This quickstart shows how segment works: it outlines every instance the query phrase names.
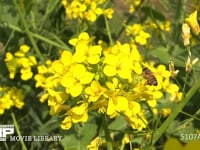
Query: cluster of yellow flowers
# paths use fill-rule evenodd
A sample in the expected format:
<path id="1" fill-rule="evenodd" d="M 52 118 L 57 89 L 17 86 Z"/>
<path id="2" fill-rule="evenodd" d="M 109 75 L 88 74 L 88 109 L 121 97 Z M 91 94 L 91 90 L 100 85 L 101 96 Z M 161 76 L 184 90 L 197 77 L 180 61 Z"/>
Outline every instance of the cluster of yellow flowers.
<path id="1" fill-rule="evenodd" d="M 12 87 L 0 86 L 0 115 L 4 114 L 5 110 L 7 109 L 7 110 L 11 108 L 13 106 L 18 107 L 16 108 L 20 109 L 22 108 L 24 104 L 23 100 L 24 96 L 22 92 L 22 90 L 15 88 L 17 87 Z"/>
<path id="2" fill-rule="evenodd" d="M 136 9 L 141 3 L 143 1 L 139 0 L 126 0 L 129 5 L 129 11 L 130 13 L 134 13 Z"/>
<path id="3" fill-rule="evenodd" d="M 66 12 L 67 19 L 71 20 L 76 19 L 85 19 L 91 22 L 92 22 L 96 21 L 97 17 L 103 14 L 104 15 L 108 18 L 111 19 L 112 17 L 113 12 L 114 12 L 112 8 L 110 8 L 104 9 L 104 5 L 106 4 L 107 0 L 73 0 L 70 2 L 66 0 L 62 0 L 62 3 L 65 9 L 65 14 Z"/>
<path id="4" fill-rule="evenodd" d="M 170 95 L 169 100 L 178 102 L 181 98 L 183 93 L 179 92 L 179 88 L 176 84 L 170 83 L 170 73 L 163 64 L 156 67 L 151 64 L 145 63 L 137 49 L 136 45 L 127 43 L 123 44 L 119 42 L 112 46 L 106 45 L 103 41 L 99 41 L 98 44 L 94 44 L 94 37 L 90 37 L 85 31 L 76 38 L 70 40 L 69 43 L 75 47 L 75 51 L 73 54 L 67 50 L 63 50 L 58 60 L 51 61 L 49 60 L 44 64 L 37 67 L 38 73 L 35 75 L 36 87 L 42 87 L 44 91 L 39 99 L 43 102 L 48 99 L 48 104 L 51 108 L 50 112 L 52 115 L 59 112 L 64 111 L 66 115 L 60 126 L 64 129 L 70 129 L 74 123 L 82 122 L 86 122 L 88 118 L 88 112 L 97 110 L 96 111 L 107 114 L 111 119 L 123 114 L 124 117 L 133 129 L 140 130 L 147 127 L 148 121 L 145 115 L 145 111 L 142 107 L 141 103 L 145 101 L 156 115 L 157 113 L 157 106 L 158 100 L 164 96 L 164 91 Z M 148 67 L 153 73 L 158 82 L 157 86 L 148 85 L 147 80 L 143 78 L 142 73 L 143 67 Z"/>
<path id="5" fill-rule="evenodd" d="M 153 21 L 149 19 L 145 21 L 145 26 L 148 26 L 149 28 L 158 32 L 160 32 L 160 29 L 162 31 L 169 32 L 171 28 L 171 22 L 167 20 L 165 21 L 156 21 L 156 24 L 155 21 Z"/>
<path id="6" fill-rule="evenodd" d="M 198 14 L 197 10 L 196 10 L 190 14 L 185 20 L 185 23 L 182 24 L 182 34 L 183 42 L 184 46 L 187 46 L 188 48 L 188 57 L 185 63 L 186 68 L 186 72 L 190 73 L 191 72 L 194 65 L 198 62 L 199 58 L 197 57 L 192 60 L 192 54 L 189 47 L 191 43 L 190 42 L 192 36 L 191 35 L 190 29 L 196 37 L 197 36 L 198 36 L 200 32 L 200 29 L 199 24 L 197 18 L 197 14 Z"/>
<path id="7" fill-rule="evenodd" d="M 141 45 L 146 45 L 149 38 L 151 38 L 151 34 L 149 33 L 147 33 L 150 32 L 155 31 L 158 36 L 160 34 L 160 30 L 162 31 L 169 32 L 170 30 L 170 23 L 169 21 L 159 22 L 158 23 L 158 24 L 155 23 L 151 20 L 147 20 L 144 24 L 136 23 L 135 24 L 126 26 L 126 35 L 130 37 L 133 42 Z M 146 31 L 148 30 L 148 32 Z"/>
<path id="8" fill-rule="evenodd" d="M 144 25 L 140 24 L 132 24 L 134 25 L 130 25 L 126 27 L 126 35 L 129 36 L 133 37 L 134 41 L 135 42 L 141 45 L 145 45 L 147 44 L 147 40 L 152 36 L 147 32 L 145 32 Z"/>
<path id="9" fill-rule="evenodd" d="M 28 53 L 30 49 L 30 47 L 26 45 L 22 45 L 17 52 L 14 53 L 14 56 L 11 52 L 7 52 L 6 55 L 5 61 L 9 72 L 9 77 L 10 79 L 14 79 L 17 72 L 20 70 L 21 78 L 23 80 L 27 80 L 32 78 L 33 74 L 31 67 L 36 65 L 37 63 L 35 56 L 31 55 L 28 55 Z"/>

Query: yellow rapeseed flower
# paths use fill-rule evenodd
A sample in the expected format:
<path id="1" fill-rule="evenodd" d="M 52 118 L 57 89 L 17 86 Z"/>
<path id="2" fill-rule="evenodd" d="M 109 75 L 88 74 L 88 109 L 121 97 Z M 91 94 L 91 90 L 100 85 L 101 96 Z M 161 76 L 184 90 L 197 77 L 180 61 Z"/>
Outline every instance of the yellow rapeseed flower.
<path id="1" fill-rule="evenodd" d="M 36 87 L 44 88 L 39 101 L 44 102 L 46 99 L 51 109 L 50 112 L 53 115 L 59 112 L 64 111 L 66 115 L 65 119 L 61 122 L 61 128 L 67 130 L 71 128 L 73 124 L 87 121 L 89 112 L 94 111 L 105 114 L 110 118 L 115 118 L 120 115 L 128 122 L 133 129 L 140 131 L 144 129 L 148 126 L 149 121 L 146 115 L 146 108 L 142 104 L 144 103 L 148 105 L 148 109 L 150 108 L 153 116 L 158 115 L 159 111 L 159 100 L 169 93 L 170 100 L 176 102 L 180 100 L 182 94 L 177 85 L 170 82 L 170 77 L 171 75 L 164 65 L 159 65 L 155 68 L 153 63 L 145 63 L 137 48 L 137 44 L 133 41 L 130 43 L 121 44 L 120 42 L 116 42 L 113 46 L 109 46 L 102 41 L 96 42 L 99 44 L 95 44 L 94 37 L 90 37 L 88 33 L 84 32 L 77 37 L 72 39 L 68 42 L 74 46 L 74 54 L 64 49 L 63 51 L 57 60 L 49 61 L 37 67 L 38 73 L 35 75 Z M 144 66 L 145 67 L 149 68 L 156 79 L 158 83 L 156 86 L 148 84 L 147 78 L 144 78 L 142 74 Z M 134 27 L 138 30 L 133 31 L 138 34 L 143 32 L 143 27 L 139 24 Z"/>
<path id="2" fill-rule="evenodd" d="M 150 34 L 144 31 L 144 26 L 140 24 L 132 24 L 134 25 L 130 25 L 126 27 L 126 35 L 129 36 L 134 37 L 132 38 L 136 41 L 135 42 L 140 44 L 141 45 L 145 45 L 147 44 L 147 40 L 152 36 Z"/>
<path id="3" fill-rule="evenodd" d="M 169 116 L 170 112 L 171 114 L 171 109 L 169 108 L 163 108 L 162 111 L 163 116 L 165 117 Z"/>
<path id="4" fill-rule="evenodd" d="M 147 43 L 147 39 L 149 39 L 151 37 L 149 33 L 142 31 L 137 35 L 136 34 L 135 40 L 136 42 L 142 45 L 146 45 Z"/>
<path id="5" fill-rule="evenodd" d="M 15 77 L 15 75 L 17 71 L 17 59 L 11 54 L 13 53 L 8 52 L 6 53 L 5 62 L 9 72 L 9 77 L 10 79 L 14 79 Z"/>
<path id="6" fill-rule="evenodd" d="M 72 126 L 72 117 L 70 116 L 69 116 L 65 117 L 65 118 L 61 123 L 61 128 L 65 130 L 67 130 L 71 128 Z"/>
<path id="7" fill-rule="evenodd" d="M 114 11 L 112 8 L 107 8 L 109 9 L 105 9 L 103 12 L 103 13 L 108 19 L 112 19 Z"/>
<path id="8" fill-rule="evenodd" d="M 100 82 L 94 81 L 90 84 L 92 85 L 88 87 L 85 89 L 86 94 L 90 95 L 89 96 L 88 101 L 90 102 L 94 102 L 98 100 L 104 93 L 104 92 L 107 90 L 98 83 Z"/>
<path id="9" fill-rule="evenodd" d="M 186 23 L 189 25 L 192 30 L 192 32 L 196 35 L 198 35 L 200 31 L 199 25 L 197 19 L 197 10 L 195 11 L 189 15 L 189 17 L 185 19 Z"/>
<path id="10" fill-rule="evenodd" d="M 125 97 L 119 96 L 115 96 L 117 97 L 112 98 L 114 99 L 110 98 L 108 103 L 107 114 L 112 118 L 117 116 L 119 112 L 120 113 L 124 114 L 129 113 L 126 111 L 130 111 L 128 105 L 128 101 Z"/>
<path id="11" fill-rule="evenodd" d="M 164 21 L 166 22 L 162 22 L 160 25 L 161 30 L 169 32 L 170 30 L 170 23 L 171 25 L 170 21 Z"/>
<path id="12" fill-rule="evenodd" d="M 130 142 L 130 138 L 129 134 L 125 134 L 123 137 L 122 142 L 122 144 L 126 144 Z"/>
<path id="13" fill-rule="evenodd" d="M 73 107 L 71 111 L 72 115 L 72 122 L 75 123 L 82 122 L 86 122 L 88 119 L 88 104 L 86 103 L 84 103 L 79 106 Z"/>
<path id="14" fill-rule="evenodd" d="M 113 54 L 113 48 L 109 55 L 109 53 L 105 55 L 104 63 L 105 65 L 103 72 L 108 76 L 111 76 L 118 75 L 122 78 L 126 79 L 130 79 L 131 78 L 132 70 L 132 62 L 130 58 L 130 46 L 128 45 L 122 45 L 116 49 Z"/>
<path id="15" fill-rule="evenodd" d="M 1 86 L 0 89 L 0 115 L 4 114 L 5 112 L 5 110 L 7 110 L 14 106 L 19 109 L 21 109 L 24 105 L 24 101 L 23 103 L 24 96 L 21 89 L 17 89 L 16 87 L 11 87 Z"/>
<path id="16" fill-rule="evenodd" d="M 31 78 L 32 78 L 33 74 L 31 70 L 31 68 L 22 68 L 20 71 L 21 75 L 21 79 L 25 81 Z"/>
<path id="17" fill-rule="evenodd" d="M 88 150 L 97 150 L 100 148 L 98 148 L 102 143 L 103 139 L 100 137 L 96 137 L 95 139 L 91 141 L 89 145 L 87 146 Z M 105 144 L 105 141 L 104 142 Z"/>
<path id="18" fill-rule="evenodd" d="M 35 56 L 31 55 L 28 56 L 27 53 L 29 52 L 30 48 L 29 46 L 25 45 L 21 45 L 19 50 L 13 54 L 15 55 L 14 56 L 9 52 L 6 53 L 6 57 L 5 59 L 6 65 L 9 71 L 9 77 L 12 79 L 14 79 L 18 69 L 20 69 L 21 77 L 21 79 L 25 81 L 31 79 L 33 75 L 31 67 L 35 66 L 37 63 Z"/>
<path id="19" fill-rule="evenodd" d="M 26 45 L 21 45 L 19 49 L 20 50 L 16 52 L 15 55 L 15 56 L 20 57 L 25 57 L 25 55 L 30 49 L 30 47 Z"/>
<path id="20" fill-rule="evenodd" d="M 130 6 L 129 11 L 130 13 L 134 13 L 136 8 L 137 8 L 138 4 L 139 6 L 141 2 L 141 0 L 133 0 L 135 1 L 130 0 L 126 0 L 129 4 Z"/>
<path id="21" fill-rule="evenodd" d="M 62 3 L 65 9 L 66 17 L 69 20 L 80 20 L 78 21 L 86 20 L 92 22 L 96 21 L 97 17 L 99 17 L 102 13 L 103 15 L 104 10 L 107 11 L 104 13 L 106 17 L 111 18 L 112 18 L 112 13 L 113 9 L 108 9 L 110 8 L 104 9 L 103 7 L 107 0 L 93 0 L 95 1 L 87 0 L 82 1 L 80 0 L 73 0 L 69 2 L 66 0 L 62 0 Z"/>
<path id="22" fill-rule="evenodd" d="M 85 19 L 86 17 L 88 21 L 94 22 L 97 18 L 97 16 L 101 15 L 103 12 L 103 10 L 102 9 L 97 7 L 97 3 L 93 1 L 90 3 L 90 9 L 86 12 L 85 13 Z"/>
<path id="23" fill-rule="evenodd" d="M 102 50 L 100 46 L 91 46 L 83 44 L 78 44 L 76 47 L 76 51 L 74 55 L 73 56 L 73 60 L 74 62 L 78 62 L 81 63 L 86 61 L 90 64 L 96 64 L 100 61 L 101 51 Z"/>
<path id="24" fill-rule="evenodd" d="M 60 61 L 62 62 L 65 67 L 67 67 L 71 65 L 72 63 L 72 53 L 66 50 L 64 50 L 61 55 Z"/>
<path id="25" fill-rule="evenodd" d="M 179 91 L 179 87 L 175 84 L 171 84 L 167 87 L 166 91 L 171 94 L 170 100 L 173 101 L 177 102 L 181 100 L 183 94 L 180 92 Z"/>
<path id="26" fill-rule="evenodd" d="M 61 84 L 66 88 L 67 93 L 69 93 L 73 96 L 75 97 L 80 95 L 83 89 L 83 84 L 87 84 L 91 82 L 94 76 L 94 74 L 90 72 L 88 72 L 85 66 L 81 64 L 74 64 L 70 66 L 69 72 L 68 72 L 64 74 L 61 80 Z"/>
<path id="27" fill-rule="evenodd" d="M 69 40 L 69 43 L 74 46 L 78 45 L 77 44 L 77 43 L 81 44 L 80 43 L 84 45 L 84 44 L 88 45 L 91 41 L 88 33 L 84 32 L 83 32 L 77 37 L 79 38 L 74 38 Z"/>

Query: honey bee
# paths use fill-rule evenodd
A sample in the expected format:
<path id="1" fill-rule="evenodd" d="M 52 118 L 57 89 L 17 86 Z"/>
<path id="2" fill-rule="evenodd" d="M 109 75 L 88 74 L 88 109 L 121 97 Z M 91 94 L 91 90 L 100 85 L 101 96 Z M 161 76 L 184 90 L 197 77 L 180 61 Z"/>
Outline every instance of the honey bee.
<path id="1" fill-rule="evenodd" d="M 152 85 L 157 86 L 158 82 L 157 84 L 157 80 L 153 73 L 152 73 L 150 69 L 149 71 L 149 69 L 145 67 L 144 69 L 143 67 L 143 79 L 144 77 L 147 81 L 147 84 L 150 85 Z"/>

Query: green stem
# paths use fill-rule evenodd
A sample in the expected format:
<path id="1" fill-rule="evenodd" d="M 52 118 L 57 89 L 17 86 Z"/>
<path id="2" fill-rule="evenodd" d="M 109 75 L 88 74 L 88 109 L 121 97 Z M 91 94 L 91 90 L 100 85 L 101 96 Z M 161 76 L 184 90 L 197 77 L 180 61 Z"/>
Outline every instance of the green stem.
<path id="1" fill-rule="evenodd" d="M 186 70 L 186 74 L 184 83 L 183 88 L 184 92 L 185 90 L 187 81 L 189 72 Z M 190 46 L 187 46 L 188 57 L 190 58 L 191 61 L 191 55 Z M 188 58 L 187 57 L 186 63 L 186 67 L 187 67 L 188 63 L 187 65 L 188 61 L 187 62 Z M 190 62 L 189 61 L 189 63 L 190 63 Z M 186 69 L 187 69 L 188 68 L 186 68 Z"/>
<path id="2" fill-rule="evenodd" d="M 112 146 L 112 140 L 110 136 L 110 132 L 108 128 L 108 124 L 106 115 L 103 115 L 103 126 L 105 134 L 107 149 L 108 150 L 112 150 L 113 149 Z"/>
<path id="3" fill-rule="evenodd" d="M 120 150 L 124 150 L 125 144 L 123 144 L 120 146 Z"/>
<path id="4" fill-rule="evenodd" d="M 9 148 L 6 142 L 3 142 L 4 144 L 5 149 L 8 150 L 9 150 Z"/>
<path id="5" fill-rule="evenodd" d="M 49 44 L 55 46 L 59 48 L 68 50 L 72 51 L 71 48 L 70 48 L 62 42 L 61 41 L 59 38 L 60 43 L 59 41 L 59 43 L 49 39 L 45 37 L 38 34 L 34 33 L 30 31 L 30 35 L 31 33 L 33 37 Z M 7 27 L 13 30 L 18 32 L 23 33 L 23 30 L 20 28 L 14 25 L 7 23 L 2 24 L 3 27 Z"/>
<path id="6" fill-rule="evenodd" d="M 174 79 L 176 83 L 179 87 L 181 91 L 182 93 L 183 91 L 184 96 L 186 94 L 184 90 L 184 88 L 177 79 L 176 77 L 175 79 Z"/>
<path id="7" fill-rule="evenodd" d="M 34 49 L 37 55 L 40 59 L 41 60 L 43 61 L 44 59 L 41 53 L 40 52 L 40 51 L 32 35 L 30 31 L 27 23 L 23 16 L 21 11 L 18 5 L 16 0 L 13 0 L 13 2 L 17 9 L 19 13 L 19 16 L 23 25 L 25 29 L 25 33 L 26 33 L 30 41 L 31 42 Z"/>
<path id="8" fill-rule="evenodd" d="M 200 80 L 198 80 L 189 91 L 177 107 L 174 109 L 173 110 L 172 114 L 170 115 L 160 127 L 161 128 L 159 128 L 155 131 L 152 144 L 154 145 L 157 141 L 167 129 L 169 125 L 176 117 L 181 111 L 187 103 L 197 91 L 198 89 L 199 91 L 200 85 Z"/>
<path id="9" fill-rule="evenodd" d="M 18 124 L 16 120 L 15 114 L 12 112 L 11 115 L 15 128 L 18 136 L 21 136 L 21 132 L 20 132 Z M 21 146 L 22 144 L 22 149 L 25 150 L 27 150 L 26 146 L 23 140 L 20 140 Z"/>
<path id="10" fill-rule="evenodd" d="M 110 43 L 111 47 L 113 44 L 113 42 L 110 29 L 108 22 L 108 21 L 105 15 L 104 14 L 104 18 L 106 26 L 107 33 Z"/>
<path id="11" fill-rule="evenodd" d="M 194 115 L 192 115 L 186 112 L 181 111 L 181 113 L 185 115 L 190 117 L 192 120 L 195 119 L 199 121 L 200 121 L 200 118 L 199 118 Z"/>
<path id="12" fill-rule="evenodd" d="M 186 89 L 186 85 L 188 78 L 188 73 L 187 71 L 185 77 L 184 81 L 183 90 L 185 94 L 185 89 L 186 91 L 185 87 Z"/>

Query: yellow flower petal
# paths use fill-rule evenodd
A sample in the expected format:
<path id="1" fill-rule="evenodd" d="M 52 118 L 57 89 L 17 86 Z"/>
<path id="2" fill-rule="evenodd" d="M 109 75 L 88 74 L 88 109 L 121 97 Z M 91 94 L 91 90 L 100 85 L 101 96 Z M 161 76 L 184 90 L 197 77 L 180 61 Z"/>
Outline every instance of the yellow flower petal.
<path id="1" fill-rule="evenodd" d="M 185 19 L 187 23 L 188 23 L 191 28 L 193 33 L 196 35 L 198 35 L 200 31 L 199 26 L 197 19 L 197 10 L 195 11 L 189 15 L 189 17 Z"/>

